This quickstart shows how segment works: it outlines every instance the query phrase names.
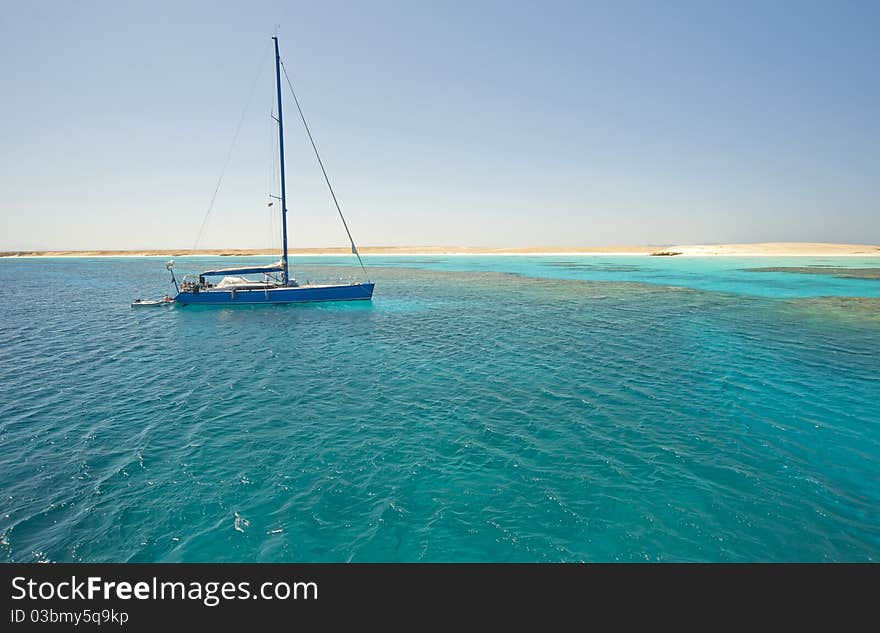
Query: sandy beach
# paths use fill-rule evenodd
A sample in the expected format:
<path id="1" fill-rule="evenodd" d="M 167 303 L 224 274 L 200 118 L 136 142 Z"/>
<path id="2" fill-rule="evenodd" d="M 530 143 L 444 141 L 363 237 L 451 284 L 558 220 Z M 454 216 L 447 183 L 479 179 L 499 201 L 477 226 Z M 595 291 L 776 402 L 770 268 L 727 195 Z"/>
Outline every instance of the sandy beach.
<path id="1" fill-rule="evenodd" d="M 687 256 L 840 256 L 880 256 L 880 245 L 825 243 L 787 242 L 776 242 L 774 243 L 737 244 L 700 245 L 685 245 L 668 247 L 670 251 L 679 252 Z"/>
<path id="2" fill-rule="evenodd" d="M 785 242 L 772 243 L 641 246 L 561 247 L 536 246 L 532 247 L 494 248 L 467 246 L 369 246 L 358 249 L 361 254 L 390 256 L 397 255 L 569 255 L 688 256 L 700 257 L 715 256 L 880 256 L 880 245 L 827 243 Z M 206 256 L 243 256 L 274 255 L 278 253 L 277 249 L 145 249 L 141 250 L 56 250 L 34 251 L 0 251 L 0 257 L 129 257 L 146 256 L 169 257 Z M 300 248 L 289 251 L 292 256 L 333 256 L 350 254 L 350 249 L 341 247 L 327 248 Z"/>

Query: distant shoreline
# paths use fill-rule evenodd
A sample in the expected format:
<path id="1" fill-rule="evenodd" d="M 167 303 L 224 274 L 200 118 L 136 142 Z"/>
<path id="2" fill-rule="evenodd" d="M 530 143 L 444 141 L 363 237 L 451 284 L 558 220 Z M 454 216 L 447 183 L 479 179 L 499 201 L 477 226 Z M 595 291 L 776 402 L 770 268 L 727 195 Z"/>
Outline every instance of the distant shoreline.
<path id="1" fill-rule="evenodd" d="M 880 256 L 880 245 L 824 243 L 780 242 L 776 243 L 741 244 L 644 246 L 490 248 L 455 246 L 404 246 L 396 247 L 380 246 L 359 248 L 361 255 L 404 256 L 469 255 L 557 255 L 564 256 L 587 255 L 654 256 L 812 256 L 855 257 Z M 137 250 L 90 250 L 0 251 L 0 258 L 53 257 L 185 257 L 224 256 L 233 257 L 278 255 L 278 249 L 141 249 Z M 336 256 L 351 255 L 349 248 L 302 248 L 289 251 L 291 256 Z"/>

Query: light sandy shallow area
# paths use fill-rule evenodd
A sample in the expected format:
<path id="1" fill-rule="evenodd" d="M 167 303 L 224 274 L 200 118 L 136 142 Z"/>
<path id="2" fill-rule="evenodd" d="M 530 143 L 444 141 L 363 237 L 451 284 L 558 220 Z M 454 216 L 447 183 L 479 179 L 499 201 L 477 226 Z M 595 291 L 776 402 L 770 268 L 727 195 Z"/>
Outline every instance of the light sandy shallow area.
<path id="1" fill-rule="evenodd" d="M 491 248 L 460 246 L 383 246 L 361 247 L 358 252 L 365 255 L 595 255 L 661 256 L 807 256 L 811 257 L 824 256 L 880 256 L 880 245 L 789 242 L 775 243 L 641 246 L 573 247 L 548 247 L 544 246 L 513 248 Z M 0 257 L 122 257 L 145 256 L 170 257 L 201 256 L 235 256 L 278 255 L 277 249 L 215 249 L 189 250 L 158 249 L 154 250 L 74 250 L 12 251 L 0 252 Z M 292 256 L 314 256 L 351 255 L 349 248 L 303 248 L 289 251 Z"/>

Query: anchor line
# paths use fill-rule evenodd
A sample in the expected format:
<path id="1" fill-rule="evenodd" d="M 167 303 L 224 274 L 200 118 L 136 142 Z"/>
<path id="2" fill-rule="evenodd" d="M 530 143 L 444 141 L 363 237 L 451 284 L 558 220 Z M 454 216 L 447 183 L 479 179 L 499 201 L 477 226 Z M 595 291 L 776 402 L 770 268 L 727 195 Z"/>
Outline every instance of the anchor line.
<path id="1" fill-rule="evenodd" d="M 369 276 L 356 246 L 333 189 L 312 135 L 297 97 L 283 62 L 282 60 L 281 65 L 287 83 L 310 142 L 335 206 L 342 222 L 350 242 L 353 254 L 355 254 L 365 276 Z"/>

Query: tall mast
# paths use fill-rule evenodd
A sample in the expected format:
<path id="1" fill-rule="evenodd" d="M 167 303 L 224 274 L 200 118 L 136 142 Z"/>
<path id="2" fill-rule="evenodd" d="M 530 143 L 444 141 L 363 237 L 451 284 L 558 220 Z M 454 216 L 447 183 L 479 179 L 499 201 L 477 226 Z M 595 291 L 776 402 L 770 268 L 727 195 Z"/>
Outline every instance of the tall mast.
<path id="1" fill-rule="evenodd" d="M 287 220 L 286 191 L 284 153 L 284 144 L 283 125 L 281 84 L 280 75 L 280 58 L 278 40 L 277 36 L 273 36 L 275 52 L 276 78 L 277 103 L 278 111 L 278 125 L 280 160 L 281 201 L 282 211 L 283 249 L 282 259 L 283 269 L 282 277 L 285 286 L 289 284 L 288 259 Z"/>

